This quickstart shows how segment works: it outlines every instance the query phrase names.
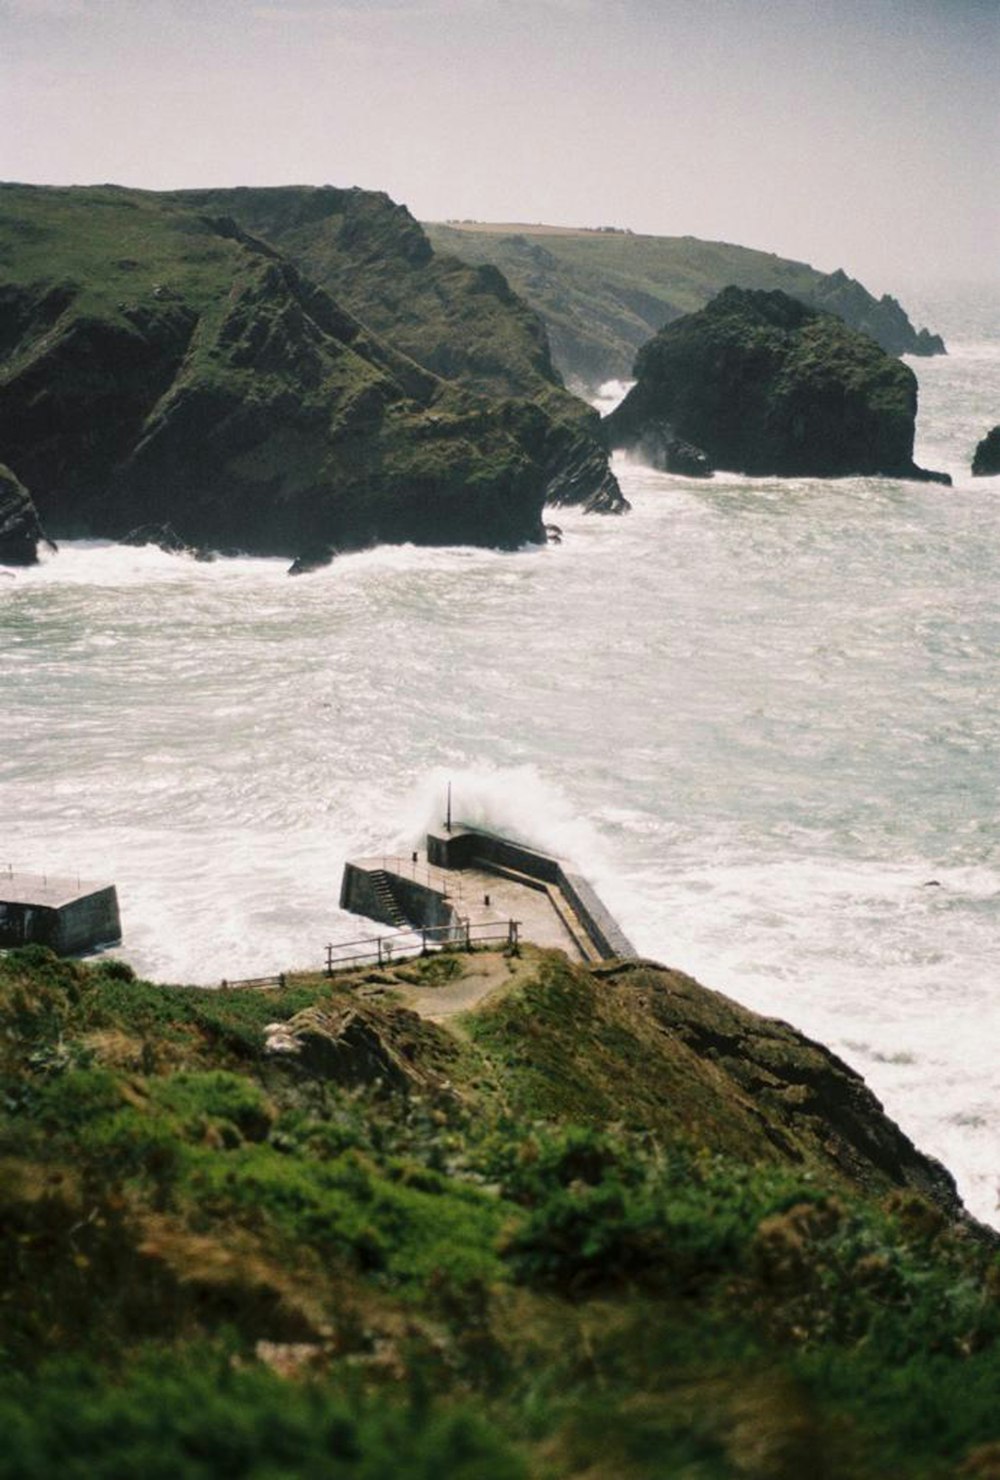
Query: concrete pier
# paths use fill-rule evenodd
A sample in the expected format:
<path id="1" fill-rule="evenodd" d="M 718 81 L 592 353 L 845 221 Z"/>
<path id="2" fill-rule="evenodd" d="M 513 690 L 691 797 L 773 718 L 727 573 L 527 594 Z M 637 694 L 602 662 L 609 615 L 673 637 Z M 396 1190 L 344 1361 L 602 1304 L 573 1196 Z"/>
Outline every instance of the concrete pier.
<path id="1" fill-rule="evenodd" d="M 121 926 L 116 889 L 113 885 L 83 882 L 39 875 L 9 872 L 0 876 L 0 949 L 33 944 L 46 945 L 59 955 L 80 955 L 121 941 Z"/>
<path id="2" fill-rule="evenodd" d="M 340 907 L 399 928 L 434 929 L 437 938 L 461 939 L 467 924 L 473 941 L 492 930 L 498 933 L 511 921 L 517 922 L 520 938 L 542 946 L 559 947 L 575 960 L 592 961 L 636 956 L 634 949 L 587 881 L 566 862 L 478 829 L 458 828 L 428 834 L 426 851 L 403 857 L 365 858 L 345 864 Z"/>

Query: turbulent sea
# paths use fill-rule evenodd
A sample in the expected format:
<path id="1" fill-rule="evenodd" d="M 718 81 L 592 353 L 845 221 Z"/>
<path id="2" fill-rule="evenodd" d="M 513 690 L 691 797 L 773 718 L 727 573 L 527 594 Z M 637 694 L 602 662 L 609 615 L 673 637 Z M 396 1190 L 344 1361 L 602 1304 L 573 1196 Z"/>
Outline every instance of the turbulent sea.
<path id="1" fill-rule="evenodd" d="M 320 963 L 325 943 L 366 933 L 336 903 L 344 858 L 416 845 L 453 782 L 456 814 L 571 857 L 599 890 L 641 952 L 683 969 L 753 1008 L 786 1018 L 854 1064 L 917 1144 L 950 1166 L 971 1209 L 996 1222 L 1000 1155 L 1000 812 L 999 807 L 1000 481 L 967 475 L 974 444 L 1000 417 L 1000 303 L 957 291 L 906 305 L 950 342 L 948 358 L 912 362 L 920 381 L 917 462 L 953 473 L 955 489 L 874 479 L 684 481 L 622 462 L 618 471 L 634 512 L 620 520 L 557 512 L 564 543 L 516 553 L 388 548 L 340 559 L 325 572 L 289 580 L 285 562 L 243 558 L 200 565 L 153 550 L 70 543 L 36 570 L 1 578 L 0 865 L 117 882 L 128 960 L 155 980 L 205 983 Z"/>

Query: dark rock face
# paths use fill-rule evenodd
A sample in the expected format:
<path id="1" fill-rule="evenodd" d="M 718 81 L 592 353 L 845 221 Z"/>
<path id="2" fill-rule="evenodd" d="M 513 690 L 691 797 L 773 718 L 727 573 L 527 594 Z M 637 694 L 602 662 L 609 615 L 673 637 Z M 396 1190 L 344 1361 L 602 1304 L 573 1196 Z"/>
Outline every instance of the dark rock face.
<path id="1" fill-rule="evenodd" d="M 10 468 L 0 463 L 0 565 L 29 566 L 37 563 L 39 543 L 49 543 L 40 523 L 35 506 L 27 490 Z"/>
<path id="2" fill-rule="evenodd" d="M 435 252 L 425 232 L 407 209 L 379 191 L 298 186 L 179 192 L 172 199 L 201 210 L 220 211 L 274 247 L 382 339 L 435 376 L 487 396 L 530 398 L 543 408 L 553 423 L 542 454 L 546 503 L 583 505 L 589 511 L 620 513 L 629 508 L 609 467 L 596 413 L 566 390 L 553 363 L 543 318 L 512 290 L 503 272 L 489 262 L 475 267 Z"/>
<path id="3" fill-rule="evenodd" d="M 810 293 L 802 295 L 802 300 L 812 307 L 837 314 L 850 327 L 871 337 L 892 355 L 934 356 L 947 353 L 943 339 L 925 328 L 916 330 L 898 301 L 888 293 L 877 299 L 860 283 L 839 269 L 820 279 Z"/>
<path id="4" fill-rule="evenodd" d="M 670 423 L 651 420 L 644 428 L 632 450 L 645 462 L 658 470 L 692 477 L 707 478 L 712 476 L 714 470 L 708 457 L 702 450 L 677 437 L 673 427 Z"/>
<path id="5" fill-rule="evenodd" d="M 5 287 L 0 312 L 0 416 L 7 454 L 32 487 L 41 519 L 59 536 L 116 538 L 146 526 L 169 527 L 168 548 L 231 549 L 293 557 L 320 547 L 355 549 L 382 542 L 467 543 L 509 548 L 544 539 L 541 515 L 552 464 L 566 431 L 537 403 L 473 394 L 443 381 L 380 339 L 270 247 L 251 238 L 228 216 L 200 216 L 142 192 L 4 187 L 0 189 L 0 245 L 19 266 L 20 281 Z M 152 262 L 122 255 L 122 240 L 135 232 Z M 43 267 L 49 278 L 40 286 L 31 276 Z"/>
<path id="6" fill-rule="evenodd" d="M 912 459 L 917 388 L 912 371 L 834 316 L 813 310 L 780 291 L 766 292 L 729 287 L 704 309 L 667 325 L 640 353 L 636 362 L 637 385 L 604 423 L 611 447 L 637 449 L 650 438 L 655 446 L 665 423 L 673 436 L 702 449 L 714 467 L 754 475 L 830 477 L 873 473 L 950 483 L 950 477 L 917 468 Z"/>
<path id="7" fill-rule="evenodd" d="M 977 446 L 972 463 L 972 473 L 976 476 L 992 476 L 1000 474 L 1000 424 L 992 428 Z"/>

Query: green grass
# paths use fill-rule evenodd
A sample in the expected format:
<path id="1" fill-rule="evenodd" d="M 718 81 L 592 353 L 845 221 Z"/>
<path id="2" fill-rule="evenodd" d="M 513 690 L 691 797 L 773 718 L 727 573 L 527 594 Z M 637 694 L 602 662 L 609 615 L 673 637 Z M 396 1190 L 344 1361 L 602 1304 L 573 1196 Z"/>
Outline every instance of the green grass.
<path id="1" fill-rule="evenodd" d="M 0 1475 L 269 1477 L 276 1474 L 554 1480 L 581 1474 L 627 1479 L 820 1476 L 943 1478 L 1000 1435 L 995 1399 L 1000 1379 L 1000 1269 L 995 1251 L 912 1191 L 877 1197 L 837 1183 L 803 1153 L 766 1162 L 712 1146 L 669 1118 L 642 1126 L 633 1032 L 614 1013 L 611 979 L 597 979 L 545 952 L 508 997 L 464 1021 L 472 1042 L 447 1060 L 453 1090 L 400 1093 L 313 1085 L 264 1057 L 262 1024 L 344 991 L 346 981 L 294 983 L 280 993 L 208 992 L 143 984 L 113 961 L 86 967 L 34 949 L 0 956 L 0 1425 Z M 440 1030 L 407 1028 L 414 1071 L 438 1061 Z M 621 988 L 638 1028 L 649 1016 L 647 967 Z M 299 1371 L 284 1378 L 268 1367 L 270 1348 Z M 692 987 L 677 977 L 670 992 L 675 1006 Z M 387 1035 L 400 1009 L 384 1008 Z"/>

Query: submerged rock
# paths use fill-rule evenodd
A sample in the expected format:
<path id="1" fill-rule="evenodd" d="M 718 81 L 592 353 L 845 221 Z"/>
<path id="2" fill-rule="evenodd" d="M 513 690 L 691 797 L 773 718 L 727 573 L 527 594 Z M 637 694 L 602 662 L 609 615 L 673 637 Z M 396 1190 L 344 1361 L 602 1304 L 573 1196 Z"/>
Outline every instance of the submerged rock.
<path id="1" fill-rule="evenodd" d="M 651 420 L 645 427 L 632 450 L 645 462 L 658 470 L 691 477 L 706 478 L 711 477 L 714 470 L 708 457 L 703 451 L 678 437 L 670 423 Z"/>
<path id="2" fill-rule="evenodd" d="M 30 494 L 10 468 L 0 463 L 0 565 L 29 566 L 38 563 L 38 543 L 44 543 L 54 548 L 46 537 Z"/>
<path id="3" fill-rule="evenodd" d="M 809 308 L 780 291 L 766 292 L 729 287 L 702 310 L 671 323 L 643 348 L 636 361 L 637 384 L 604 423 L 611 447 L 638 450 L 651 441 L 655 450 L 665 425 L 672 436 L 700 448 L 715 467 L 756 476 L 828 477 L 873 474 L 950 483 L 949 475 L 920 469 L 912 458 L 918 385 L 912 371 L 880 348 L 871 338 L 847 328 L 838 317 Z"/>
<path id="4" fill-rule="evenodd" d="M 332 545 L 319 545 L 309 547 L 298 554 L 288 569 L 287 574 L 294 576 L 314 572 L 331 564 L 338 552 Z"/>
<path id="5" fill-rule="evenodd" d="M 992 428 L 977 446 L 972 463 L 972 473 L 976 476 L 992 476 L 1000 474 L 1000 424 Z"/>
<path id="6" fill-rule="evenodd" d="M 210 562 L 215 559 L 214 552 L 203 547 L 193 546 L 186 542 L 170 522 L 160 524 L 144 524 L 131 530 L 120 538 L 119 543 L 135 547 L 153 545 L 166 553 L 184 555 L 202 562 Z"/>

